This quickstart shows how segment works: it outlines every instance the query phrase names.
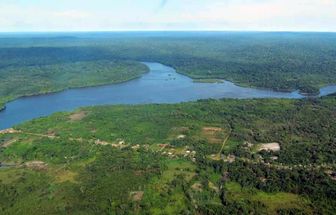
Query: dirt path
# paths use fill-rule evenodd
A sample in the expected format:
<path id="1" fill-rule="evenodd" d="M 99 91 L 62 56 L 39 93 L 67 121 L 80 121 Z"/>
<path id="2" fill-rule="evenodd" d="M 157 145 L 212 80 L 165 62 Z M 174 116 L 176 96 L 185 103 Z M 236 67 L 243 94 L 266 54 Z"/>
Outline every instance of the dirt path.
<path id="1" fill-rule="evenodd" d="M 17 133 L 23 134 L 36 136 L 41 137 L 46 137 L 52 139 L 57 138 L 59 138 L 54 135 L 47 135 L 35 133 L 28 132 L 24 132 L 19 130 L 16 130 L 12 128 L 8 128 L 10 129 L 1 130 L 0 133 L 1 134 L 19 134 Z"/>
<path id="2" fill-rule="evenodd" d="M 17 141 L 17 139 L 14 139 L 10 140 L 6 142 L 1 146 L 0 147 L 6 148 L 7 147 L 8 147 Z"/>
<path id="3" fill-rule="evenodd" d="M 228 135 L 227 136 L 224 140 L 222 144 L 221 148 L 218 153 L 219 157 L 220 156 L 224 148 L 226 143 L 230 137 L 231 135 L 231 130 L 230 130 Z"/>
<path id="4" fill-rule="evenodd" d="M 328 169 L 335 168 L 336 168 L 336 165 L 334 164 L 330 164 L 312 165 L 294 165 L 276 164 L 266 163 L 261 161 L 257 161 L 246 158 L 235 158 L 238 160 L 246 162 L 253 164 L 263 164 L 269 167 L 275 168 L 281 170 L 286 170 L 299 169 L 304 168 L 302 169 L 313 170 L 320 170 L 324 168 Z"/>
<path id="5" fill-rule="evenodd" d="M 20 132 L 20 133 L 34 136 L 43 137 L 49 138 L 51 139 L 60 138 L 54 135 L 47 135 L 34 133 L 26 132 Z"/>

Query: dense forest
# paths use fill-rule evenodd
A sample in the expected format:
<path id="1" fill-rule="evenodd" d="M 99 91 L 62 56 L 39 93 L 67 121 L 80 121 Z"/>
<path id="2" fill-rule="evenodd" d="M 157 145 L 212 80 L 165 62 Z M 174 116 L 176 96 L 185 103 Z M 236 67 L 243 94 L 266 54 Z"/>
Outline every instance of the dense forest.
<path id="1" fill-rule="evenodd" d="M 140 63 L 131 61 L 97 60 L 89 61 L 61 62 L 63 63 L 52 62 L 52 64 L 42 64 L 20 65 L 20 63 L 12 63 L 16 66 L 8 66 L 4 69 L 0 69 L 0 76 L 1 80 L 0 91 L 0 109 L 6 101 L 22 96 L 42 94 L 59 91 L 70 88 L 84 87 L 123 82 L 136 78 L 149 71 L 147 67 Z"/>
<path id="2" fill-rule="evenodd" d="M 7 130 L 0 131 L 0 214 L 336 214 L 336 98 L 334 94 L 326 97 L 296 100 L 286 99 L 258 99 L 240 100 L 236 99 L 206 100 L 176 104 L 160 104 L 86 107 L 72 112 L 57 113 L 48 117 L 35 119 Z M 173 67 L 179 72 L 201 82 L 217 79 L 226 79 L 241 85 L 289 91 L 299 89 L 301 93 L 316 94 L 321 86 L 336 83 L 336 33 L 277 33 L 184 32 L 135 33 L 105 33 L 52 35 L 34 34 L 12 36 L 0 35 L 0 109 L 9 101 L 22 96 L 42 94 L 72 88 L 123 82 L 136 78 L 149 70 L 141 61 L 158 62 Z"/>
<path id="3" fill-rule="evenodd" d="M 121 81 L 136 77 L 143 72 L 144 68 L 124 62 L 129 60 L 136 61 L 156 61 L 174 67 L 179 72 L 196 79 L 226 79 L 241 85 L 289 91 L 299 89 L 303 93 L 316 94 L 321 86 L 336 83 L 336 33 L 234 33 L 227 32 L 217 33 L 213 32 L 203 33 L 192 32 L 188 33 L 159 33 L 110 33 L 55 35 L 32 34 L 13 37 L 7 37 L 3 34 L 0 38 L 0 77 L 2 81 L 0 92 L 0 105 L 11 98 L 31 94 L 37 94 L 72 87 L 96 85 Z M 93 66 L 96 62 L 101 69 L 101 76 L 106 75 L 109 70 L 115 71 L 113 65 L 104 63 L 108 61 L 118 62 L 122 64 L 117 66 L 120 71 L 127 73 L 121 77 L 105 77 L 100 80 L 90 80 L 97 72 Z M 72 82 L 58 84 L 59 80 L 53 74 L 60 73 L 70 75 Z M 91 73 L 85 83 L 81 83 L 83 68 L 85 73 Z M 19 81 L 23 79 L 27 80 L 22 89 Z M 20 92 L 11 92 L 16 86 Z M 34 77 L 41 77 L 40 81 L 35 81 Z M 102 68 L 105 64 L 107 68 Z M 66 75 L 61 76 L 66 79 Z"/>
<path id="4" fill-rule="evenodd" d="M 210 100 L 167 105 L 105 106 L 83 108 L 71 113 L 57 113 L 45 118 L 36 119 L 2 132 L 0 136 L 0 163 L 0 214 L 34 214 L 38 213 L 51 214 L 334 214 L 336 210 L 336 203 L 334 198 L 336 194 L 336 98 L 331 96 L 318 99 L 292 100 L 286 99 L 234 100 L 236 99 Z"/>

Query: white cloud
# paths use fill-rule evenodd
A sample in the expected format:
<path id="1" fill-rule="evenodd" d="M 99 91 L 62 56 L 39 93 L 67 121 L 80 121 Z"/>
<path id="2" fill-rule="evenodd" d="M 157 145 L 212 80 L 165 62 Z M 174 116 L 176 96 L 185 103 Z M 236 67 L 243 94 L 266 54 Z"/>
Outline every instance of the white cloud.
<path id="1" fill-rule="evenodd" d="M 46 3 L 41 5 L 31 3 L 21 4 L 14 0 L 3 0 L 0 4 L 0 31 L 27 31 L 42 30 L 46 31 L 51 30 L 91 30 L 164 29 L 170 30 L 175 29 L 200 30 L 204 29 L 211 30 L 284 30 L 329 31 L 336 31 L 336 0 L 210 0 L 157 0 L 155 4 L 150 0 L 140 0 L 136 1 L 124 0 L 123 3 L 114 1 L 96 0 L 94 9 L 89 8 L 87 0 L 82 0 L 84 6 L 82 8 L 80 3 L 74 7 L 74 3 L 70 6 L 65 3 L 67 1 L 59 0 L 63 5 L 59 7 L 54 7 Z M 157 11 L 158 5 L 161 5 L 162 10 Z"/>
<path id="2" fill-rule="evenodd" d="M 50 11 L 43 8 L 35 7 L 22 7 L 14 5 L 0 5 L 0 30 L 16 31 L 19 30 L 27 31 L 32 30 L 50 30 L 60 28 L 69 27 L 73 27 L 75 23 L 75 25 L 80 24 L 79 26 L 83 24 L 82 21 L 90 18 L 90 14 L 82 11 L 70 10 L 63 10 L 59 11 L 55 10 Z"/>
<path id="3" fill-rule="evenodd" d="M 208 23 L 209 25 L 219 29 L 223 27 L 235 29 L 250 29 L 273 30 L 336 30 L 336 1 L 326 0 L 319 1 L 309 0 L 271 0 L 267 1 L 233 1 L 221 2 L 217 1 L 216 4 L 210 5 L 203 10 L 196 13 L 191 13 L 183 15 L 180 19 L 204 23 Z"/>

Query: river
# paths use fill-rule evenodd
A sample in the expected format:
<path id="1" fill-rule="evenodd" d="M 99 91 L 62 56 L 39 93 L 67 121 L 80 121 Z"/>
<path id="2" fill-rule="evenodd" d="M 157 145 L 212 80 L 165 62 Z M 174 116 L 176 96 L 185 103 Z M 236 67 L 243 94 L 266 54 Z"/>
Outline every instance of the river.
<path id="1" fill-rule="evenodd" d="M 0 130 L 5 129 L 29 120 L 40 117 L 49 115 L 56 112 L 65 111 L 70 111 L 80 107 L 87 106 L 111 104 L 136 104 L 159 103 L 174 103 L 190 101 L 194 101 L 199 99 L 216 98 L 237 98 L 241 99 L 252 98 L 291 98 L 295 99 L 304 98 L 298 91 L 290 92 L 278 92 L 270 90 L 241 87 L 234 84 L 228 81 L 221 83 L 196 83 L 188 77 L 177 73 L 173 68 L 157 63 L 144 63 L 150 68 L 149 72 L 145 74 L 140 78 L 123 83 L 96 87 L 83 88 L 66 90 L 62 92 L 48 94 L 39 96 L 23 97 L 8 103 L 5 110 L 0 112 Z M 321 89 L 321 96 L 336 92 L 336 86 L 329 86 Z"/>

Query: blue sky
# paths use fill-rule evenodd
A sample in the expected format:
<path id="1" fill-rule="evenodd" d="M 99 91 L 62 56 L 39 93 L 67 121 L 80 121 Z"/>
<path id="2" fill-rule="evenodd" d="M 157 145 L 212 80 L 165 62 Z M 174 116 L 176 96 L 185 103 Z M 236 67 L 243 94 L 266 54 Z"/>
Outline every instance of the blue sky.
<path id="1" fill-rule="evenodd" d="M 109 31 L 132 30 L 226 30 L 251 31 L 255 30 L 268 31 L 336 31 L 336 0 L 0 0 L 0 31 L 6 32 L 11 31 Z"/>

